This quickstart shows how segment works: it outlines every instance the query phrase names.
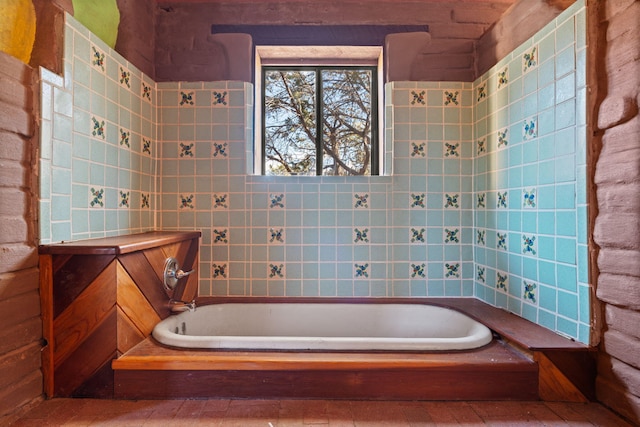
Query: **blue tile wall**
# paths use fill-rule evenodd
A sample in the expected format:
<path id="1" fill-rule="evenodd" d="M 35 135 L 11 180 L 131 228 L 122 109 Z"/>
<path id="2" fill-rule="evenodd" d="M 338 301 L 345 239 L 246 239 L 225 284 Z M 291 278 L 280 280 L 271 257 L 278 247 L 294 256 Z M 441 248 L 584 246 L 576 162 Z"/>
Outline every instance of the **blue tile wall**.
<path id="1" fill-rule="evenodd" d="M 499 203 L 488 202 L 475 210 L 475 228 L 491 235 L 509 235 L 505 245 L 475 245 L 476 268 L 484 272 L 483 279 L 475 279 L 475 295 L 482 300 L 503 307 L 556 331 L 584 342 L 589 342 L 590 321 L 588 265 L 586 239 L 586 197 L 578 197 L 584 193 L 586 178 L 585 158 L 579 154 L 586 151 L 585 110 L 585 67 L 582 61 L 579 68 L 575 59 L 584 56 L 584 4 L 580 0 L 533 37 L 474 82 L 474 90 L 484 95 L 475 99 L 474 137 L 478 143 L 485 140 L 486 150 L 476 150 L 474 192 L 490 201 L 489 195 L 495 194 Z M 498 265 L 501 254 L 508 254 L 508 260 L 504 266 L 511 274 L 507 288 L 498 286 L 488 278 L 500 274 Z M 508 208 L 500 204 L 500 197 L 507 192 Z M 508 209 L 509 215 L 500 222 L 502 209 Z M 501 140 L 501 127 L 508 128 L 507 136 Z M 505 292 L 511 296 L 508 302 L 501 297 Z"/>
<path id="2" fill-rule="evenodd" d="M 394 137 L 384 148 L 386 163 L 381 177 L 266 177 L 252 175 L 252 143 L 253 85 L 235 82 L 189 83 L 158 83 L 159 142 L 161 146 L 159 224 L 163 229 L 198 228 L 202 231 L 200 295 L 344 296 L 471 296 L 473 292 L 473 220 L 472 85 L 468 83 L 394 83 L 386 86 L 388 119 L 385 133 Z"/>
<path id="3" fill-rule="evenodd" d="M 41 68 L 41 112 L 42 118 L 40 172 L 40 240 L 42 244 L 147 231 L 155 228 L 156 146 L 155 83 L 112 50 L 70 16 L 66 15 L 64 42 L 64 78 Z"/>
<path id="4" fill-rule="evenodd" d="M 253 135 L 254 87 L 237 81 L 154 83 L 67 15 L 64 78 L 42 70 L 42 127 L 40 229 L 42 243 L 159 229 L 201 229 L 200 295 L 339 296 L 468 296 L 478 298 L 573 338 L 588 343 L 590 322 L 587 235 L 586 162 L 584 6 L 580 1 L 473 83 L 395 82 L 385 85 L 385 116 L 382 175 L 374 177 L 267 177 L 253 175 Z"/>

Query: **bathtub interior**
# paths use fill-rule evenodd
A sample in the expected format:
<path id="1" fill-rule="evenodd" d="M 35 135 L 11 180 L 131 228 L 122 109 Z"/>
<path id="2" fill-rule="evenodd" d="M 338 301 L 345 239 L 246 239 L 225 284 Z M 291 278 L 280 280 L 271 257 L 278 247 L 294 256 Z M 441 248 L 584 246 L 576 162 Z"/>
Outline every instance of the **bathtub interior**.
<path id="1" fill-rule="evenodd" d="M 160 343 L 176 347 L 197 348 L 299 350 L 387 350 L 392 351 L 415 350 L 458 350 L 482 347 L 492 341 L 492 333 L 486 326 L 457 311 L 437 306 L 412 304 L 286 303 L 230 303 L 224 304 L 213 304 L 197 308 L 194 312 L 187 312 L 165 319 L 154 328 L 153 335 Z"/>

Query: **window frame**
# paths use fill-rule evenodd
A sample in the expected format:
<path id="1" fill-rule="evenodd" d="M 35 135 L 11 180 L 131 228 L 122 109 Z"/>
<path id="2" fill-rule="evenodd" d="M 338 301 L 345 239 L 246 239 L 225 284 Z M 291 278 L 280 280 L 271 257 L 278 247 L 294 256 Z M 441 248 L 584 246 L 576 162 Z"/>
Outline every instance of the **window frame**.
<path id="1" fill-rule="evenodd" d="M 314 175 L 293 175 L 295 176 L 322 177 L 335 175 L 323 175 L 323 163 L 324 157 L 322 140 L 323 136 L 323 123 L 322 116 L 324 108 L 322 81 L 322 70 L 366 70 L 371 72 L 370 99 L 371 120 L 370 127 L 371 131 L 370 146 L 369 175 L 347 175 L 343 177 L 368 176 L 380 176 L 380 169 L 379 158 L 381 145 L 379 127 L 379 100 L 380 100 L 378 75 L 379 67 L 372 65 L 284 65 L 261 65 L 260 70 L 260 90 L 261 94 L 260 101 L 260 128 L 261 141 L 260 160 L 261 164 L 260 171 L 260 176 L 279 176 L 266 174 L 266 110 L 265 106 L 266 86 L 266 71 L 314 71 L 316 76 L 315 100 L 316 114 L 316 163 Z"/>

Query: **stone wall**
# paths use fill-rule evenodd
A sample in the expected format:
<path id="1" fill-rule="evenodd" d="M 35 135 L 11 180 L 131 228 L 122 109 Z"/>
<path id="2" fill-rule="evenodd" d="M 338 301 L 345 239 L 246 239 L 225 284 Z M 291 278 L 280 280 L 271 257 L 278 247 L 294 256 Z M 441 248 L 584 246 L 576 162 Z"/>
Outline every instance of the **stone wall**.
<path id="1" fill-rule="evenodd" d="M 597 298 L 601 305 L 602 330 L 597 377 L 597 398 L 606 405 L 637 423 L 640 419 L 640 303 L 640 211 L 640 119 L 638 112 L 640 93 L 640 1 L 624 0 L 620 1 L 591 2 L 590 21 L 592 47 L 590 56 L 593 62 L 592 82 L 596 90 L 592 91 L 592 126 L 593 130 L 592 157 L 593 195 L 597 201 L 597 211 L 592 212 L 591 218 L 595 219 L 593 235 L 596 282 Z"/>
<path id="2" fill-rule="evenodd" d="M 38 264 L 35 232 L 37 189 L 33 166 L 35 153 L 34 138 L 35 129 L 33 91 L 33 70 L 20 61 L 0 51 L 0 260 L 0 323 L 3 327 L 0 331 L 0 425 L 5 425 L 15 413 L 16 409 L 39 400 L 42 393 L 42 376 L 40 370 L 41 331 Z"/>
<path id="3" fill-rule="evenodd" d="M 547 23 L 551 21 L 561 12 L 575 2 L 575 0 L 520 0 L 507 10 L 497 23 L 479 39 L 476 45 L 475 65 L 478 77 L 483 74 L 511 51 L 536 33 Z"/>
<path id="4" fill-rule="evenodd" d="M 155 5 L 153 1 L 129 0 L 118 0 L 117 2 L 120 13 L 120 22 L 118 30 L 118 35 L 115 50 L 124 57 L 141 71 L 152 78 L 154 77 L 155 61 L 154 51 L 155 43 L 155 16 L 153 8 Z"/>
<path id="5" fill-rule="evenodd" d="M 217 81 L 224 51 L 211 37 L 211 26 L 218 24 L 272 25 L 428 25 L 431 41 L 413 61 L 411 81 L 473 81 L 475 77 L 474 68 L 474 43 L 508 7 L 510 3 L 497 1 L 490 4 L 484 2 L 462 1 L 455 3 L 438 2 L 396 1 L 377 0 L 361 1 L 351 1 L 317 0 L 312 8 L 303 2 L 266 2 L 262 1 L 224 2 L 181 2 L 173 0 L 164 0 L 158 3 L 156 18 L 155 80 L 159 82 L 166 81 Z M 547 9 L 546 0 L 524 0 L 528 4 L 540 4 Z"/>

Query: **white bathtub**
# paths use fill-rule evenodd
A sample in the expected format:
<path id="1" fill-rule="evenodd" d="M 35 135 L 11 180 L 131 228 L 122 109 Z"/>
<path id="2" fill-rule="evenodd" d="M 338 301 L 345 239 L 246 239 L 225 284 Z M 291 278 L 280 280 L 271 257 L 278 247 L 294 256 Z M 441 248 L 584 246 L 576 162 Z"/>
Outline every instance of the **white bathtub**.
<path id="1" fill-rule="evenodd" d="M 445 308 L 424 304 L 330 303 L 224 303 L 200 306 L 193 312 L 185 312 L 166 318 L 156 325 L 152 336 L 161 343 L 170 346 L 189 348 L 269 350 L 375 350 L 398 351 L 460 350 L 477 348 L 488 344 L 492 339 L 492 333 L 487 327 L 459 312 Z"/>

